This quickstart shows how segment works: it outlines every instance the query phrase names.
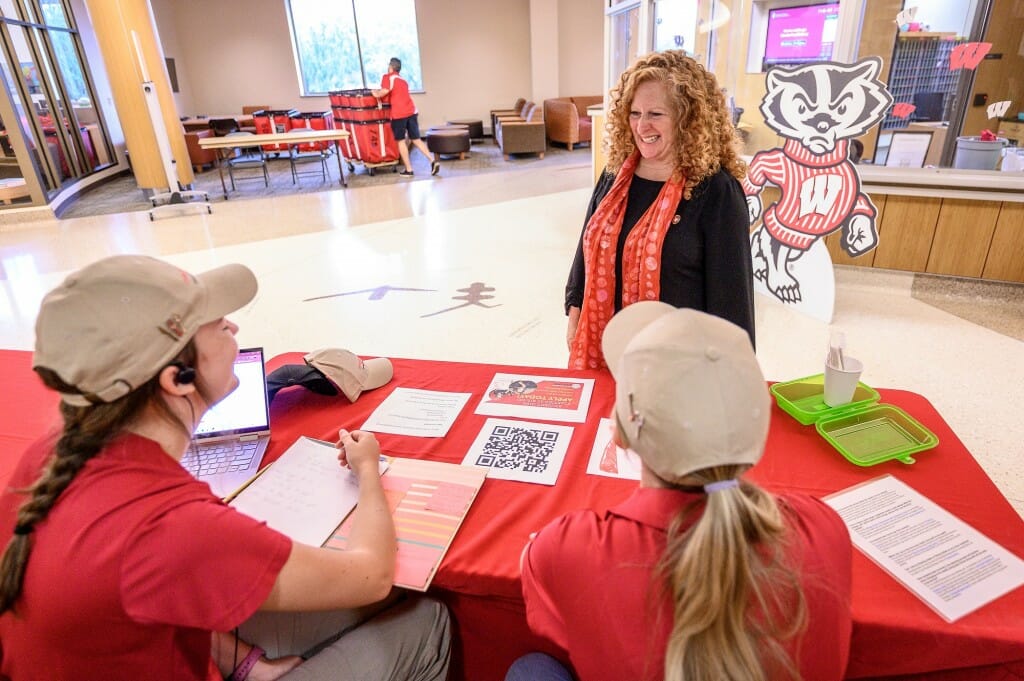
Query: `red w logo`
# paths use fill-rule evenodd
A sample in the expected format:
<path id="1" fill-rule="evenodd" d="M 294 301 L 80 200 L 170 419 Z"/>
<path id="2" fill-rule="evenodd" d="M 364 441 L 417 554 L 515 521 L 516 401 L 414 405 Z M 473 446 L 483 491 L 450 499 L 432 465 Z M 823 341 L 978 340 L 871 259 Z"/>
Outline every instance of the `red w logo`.
<path id="1" fill-rule="evenodd" d="M 991 43 L 965 43 L 954 48 L 950 55 L 950 70 L 965 68 L 972 70 L 976 69 L 982 60 L 992 47 Z"/>
<path id="2" fill-rule="evenodd" d="M 916 109 L 915 105 L 908 103 L 896 103 L 892 109 L 892 115 L 898 118 L 905 118 L 911 115 Z"/>

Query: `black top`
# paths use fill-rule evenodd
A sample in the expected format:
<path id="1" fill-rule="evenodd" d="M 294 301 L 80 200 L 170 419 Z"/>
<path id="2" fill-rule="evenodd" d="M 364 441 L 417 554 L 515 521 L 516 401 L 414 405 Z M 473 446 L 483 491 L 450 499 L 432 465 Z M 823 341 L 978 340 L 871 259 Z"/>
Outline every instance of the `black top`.
<path id="1" fill-rule="evenodd" d="M 749 242 L 749 226 L 746 202 L 741 184 L 723 168 L 694 188 L 691 200 L 682 199 L 676 211 L 681 221 L 670 226 L 665 236 L 661 255 L 660 300 L 675 306 L 695 309 L 724 318 L 746 330 L 754 344 L 754 317 L 752 263 Z M 654 202 L 664 183 L 634 177 L 629 187 L 626 207 L 616 252 L 615 311 L 621 310 L 621 263 L 626 238 L 642 215 Z M 565 307 L 582 307 L 585 279 L 582 233 L 566 286 Z M 614 176 L 605 171 L 596 184 L 584 223 L 584 231 L 593 213 L 614 182 Z"/>

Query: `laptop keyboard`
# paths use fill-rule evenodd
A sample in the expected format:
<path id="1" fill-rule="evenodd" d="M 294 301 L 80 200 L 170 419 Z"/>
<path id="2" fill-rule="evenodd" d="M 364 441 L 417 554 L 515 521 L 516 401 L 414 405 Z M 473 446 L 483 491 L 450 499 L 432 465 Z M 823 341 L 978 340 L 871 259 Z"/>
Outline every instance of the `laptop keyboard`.
<path id="1" fill-rule="evenodd" d="M 227 443 L 220 445 L 210 445 L 186 453 L 181 460 L 181 465 L 198 478 L 214 475 L 222 473 L 247 469 L 251 464 L 258 448 L 259 441 L 238 443 Z"/>

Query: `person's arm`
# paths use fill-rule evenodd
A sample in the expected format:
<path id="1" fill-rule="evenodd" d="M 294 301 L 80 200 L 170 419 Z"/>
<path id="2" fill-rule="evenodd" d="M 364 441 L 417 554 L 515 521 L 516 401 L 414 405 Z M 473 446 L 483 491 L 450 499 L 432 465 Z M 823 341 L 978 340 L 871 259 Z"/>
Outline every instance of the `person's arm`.
<path id="1" fill-rule="evenodd" d="M 568 307 L 568 319 L 566 337 L 567 345 L 570 351 L 577 331 L 581 314 L 581 307 L 573 306 Z"/>
<path id="2" fill-rule="evenodd" d="M 746 330 L 753 346 L 755 341 L 754 301 L 752 263 L 749 238 L 749 223 L 745 197 L 741 184 L 724 170 L 711 179 L 699 223 L 704 233 L 704 279 L 706 312 L 727 320 Z"/>
<path id="3" fill-rule="evenodd" d="M 569 340 L 571 340 L 582 304 L 585 284 L 585 266 L 583 252 L 583 237 L 592 216 L 598 205 L 610 189 L 614 180 L 614 175 L 604 171 L 595 186 L 587 211 L 565 289 L 565 313 L 570 316 Z M 573 320 L 572 308 L 576 308 L 576 320 Z"/>
<path id="4" fill-rule="evenodd" d="M 284 611 L 307 611 L 357 607 L 381 600 L 390 592 L 394 577 L 397 545 L 393 521 L 381 484 L 379 472 L 379 446 L 374 435 L 370 432 L 341 430 L 339 460 L 350 467 L 358 479 L 359 496 L 357 505 L 352 513 L 352 526 L 346 550 L 340 551 L 293 543 L 291 552 L 261 610 Z"/>

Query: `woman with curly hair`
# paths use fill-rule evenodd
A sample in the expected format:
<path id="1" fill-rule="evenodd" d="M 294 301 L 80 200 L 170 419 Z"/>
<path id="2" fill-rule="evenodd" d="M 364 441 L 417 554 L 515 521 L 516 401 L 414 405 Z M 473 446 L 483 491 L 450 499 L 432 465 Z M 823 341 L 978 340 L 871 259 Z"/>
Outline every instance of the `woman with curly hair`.
<path id="1" fill-rule="evenodd" d="M 571 368 L 594 369 L 605 367 L 600 348 L 601 333 L 615 311 L 641 300 L 660 300 L 676 307 L 692 308 L 724 318 L 743 328 L 754 342 L 753 280 L 749 244 L 749 221 L 741 181 L 747 170 L 737 151 L 739 144 L 724 97 L 714 76 L 680 50 L 648 54 L 621 75 L 618 86 L 611 91 L 607 165 L 594 190 L 566 288 L 565 308 L 569 319 L 567 334 Z"/>

